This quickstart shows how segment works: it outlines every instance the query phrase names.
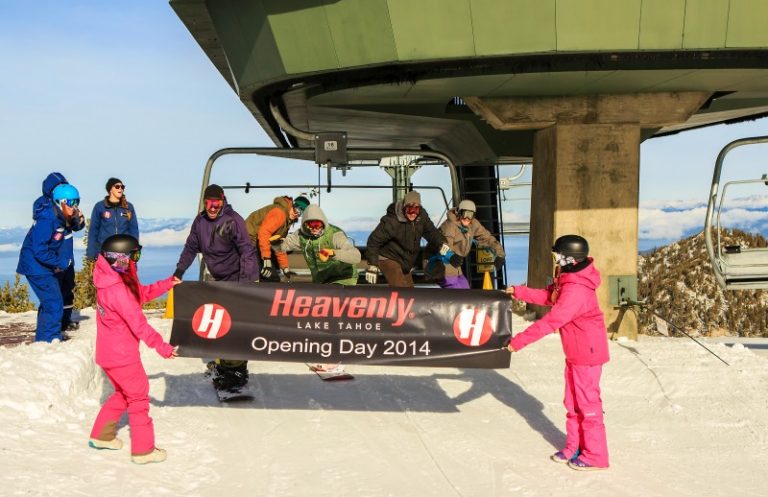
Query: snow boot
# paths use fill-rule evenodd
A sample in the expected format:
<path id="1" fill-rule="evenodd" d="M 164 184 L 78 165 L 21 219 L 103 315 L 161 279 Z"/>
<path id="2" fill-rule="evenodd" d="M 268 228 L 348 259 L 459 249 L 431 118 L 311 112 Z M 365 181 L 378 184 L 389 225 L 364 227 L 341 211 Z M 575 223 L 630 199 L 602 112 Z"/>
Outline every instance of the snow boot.
<path id="1" fill-rule="evenodd" d="M 244 387 L 248 382 L 248 372 L 246 364 L 244 362 L 243 364 L 234 368 L 227 367 L 220 364 L 215 364 L 212 374 L 212 380 L 216 387 L 216 388 L 225 390 L 238 389 Z"/>
<path id="2" fill-rule="evenodd" d="M 136 464 L 140 464 L 157 463 L 165 461 L 167 457 L 167 453 L 164 449 L 154 448 L 153 451 L 147 454 L 139 455 L 132 455 L 131 458 L 132 462 Z"/>
<path id="3" fill-rule="evenodd" d="M 104 449 L 113 450 L 117 450 L 122 449 L 123 443 L 120 439 L 116 438 L 109 440 L 101 440 L 93 438 L 89 438 L 89 447 L 100 450 Z"/>
<path id="4" fill-rule="evenodd" d="M 568 459 L 562 451 L 558 451 L 550 456 L 551 460 L 558 463 L 567 463 L 577 458 L 580 453 L 580 449 L 577 449 L 575 453 Z"/>
<path id="5" fill-rule="evenodd" d="M 572 469 L 579 471 L 585 471 L 604 470 L 608 468 L 606 467 L 595 466 L 585 462 L 577 457 L 568 462 L 568 466 Z"/>

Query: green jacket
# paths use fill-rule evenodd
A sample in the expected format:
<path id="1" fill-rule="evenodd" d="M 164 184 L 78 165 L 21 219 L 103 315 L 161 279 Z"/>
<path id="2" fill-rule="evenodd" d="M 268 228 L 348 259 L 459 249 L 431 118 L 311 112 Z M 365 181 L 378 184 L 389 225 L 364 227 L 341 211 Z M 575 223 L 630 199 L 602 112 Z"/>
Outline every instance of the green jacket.
<path id="1" fill-rule="evenodd" d="M 310 204 L 304 212 L 300 229 L 288 235 L 281 245 L 280 250 L 285 252 L 301 250 L 312 276 L 312 282 L 324 284 L 331 283 L 346 285 L 355 285 L 358 280 L 357 264 L 361 261 L 361 255 L 359 251 L 341 229 L 328 223 L 326 217 L 318 205 Z M 304 221 L 316 219 L 322 220 L 326 227 L 322 235 L 314 239 L 304 228 Z M 320 249 L 333 249 L 334 255 L 325 261 L 320 259 Z"/>

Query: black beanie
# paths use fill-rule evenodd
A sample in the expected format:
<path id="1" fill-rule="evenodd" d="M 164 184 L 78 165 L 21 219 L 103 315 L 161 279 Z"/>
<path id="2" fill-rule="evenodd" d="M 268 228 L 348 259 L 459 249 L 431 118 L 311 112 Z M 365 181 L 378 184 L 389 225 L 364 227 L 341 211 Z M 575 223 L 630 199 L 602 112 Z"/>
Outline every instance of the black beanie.
<path id="1" fill-rule="evenodd" d="M 106 189 L 107 193 L 109 193 L 114 185 L 122 182 L 121 180 L 117 178 L 113 177 L 109 178 L 106 184 Z"/>
<path id="2" fill-rule="evenodd" d="M 204 199 L 224 199 L 224 192 L 220 185 L 212 184 L 205 188 L 204 195 Z"/>

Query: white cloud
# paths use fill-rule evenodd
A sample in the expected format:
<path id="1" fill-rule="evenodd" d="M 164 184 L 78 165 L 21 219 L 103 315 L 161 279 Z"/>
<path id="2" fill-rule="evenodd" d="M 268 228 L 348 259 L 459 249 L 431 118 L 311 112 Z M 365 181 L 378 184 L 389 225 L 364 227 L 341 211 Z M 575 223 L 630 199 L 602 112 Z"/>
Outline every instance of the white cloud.
<path id="1" fill-rule="evenodd" d="M 149 247 L 183 246 L 189 233 L 189 229 L 182 230 L 162 229 L 163 230 L 140 234 L 140 241 L 142 246 Z"/>
<path id="2" fill-rule="evenodd" d="M 21 247 L 21 244 L 7 243 L 5 244 L 0 244 L 0 252 L 19 252 Z"/>
<path id="3" fill-rule="evenodd" d="M 701 230 L 704 224 L 706 208 L 702 207 L 698 207 L 688 210 L 676 211 L 670 212 L 659 209 L 653 209 L 641 208 L 638 213 L 639 221 L 640 239 L 677 239 L 681 238 L 688 232 L 697 228 Z"/>

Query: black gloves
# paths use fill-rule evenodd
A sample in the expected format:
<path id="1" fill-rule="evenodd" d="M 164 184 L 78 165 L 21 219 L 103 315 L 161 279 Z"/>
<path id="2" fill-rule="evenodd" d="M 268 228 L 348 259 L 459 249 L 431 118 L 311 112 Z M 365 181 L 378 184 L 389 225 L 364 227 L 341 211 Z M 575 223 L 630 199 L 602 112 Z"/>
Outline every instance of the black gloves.
<path id="1" fill-rule="evenodd" d="M 455 268 L 456 268 L 460 267 L 463 262 L 463 258 L 454 253 L 451 257 L 450 256 L 449 263 Z"/>
<path id="2" fill-rule="evenodd" d="M 497 256 L 494 262 L 495 269 L 499 272 L 502 271 L 505 265 L 505 257 L 501 256 Z"/>

